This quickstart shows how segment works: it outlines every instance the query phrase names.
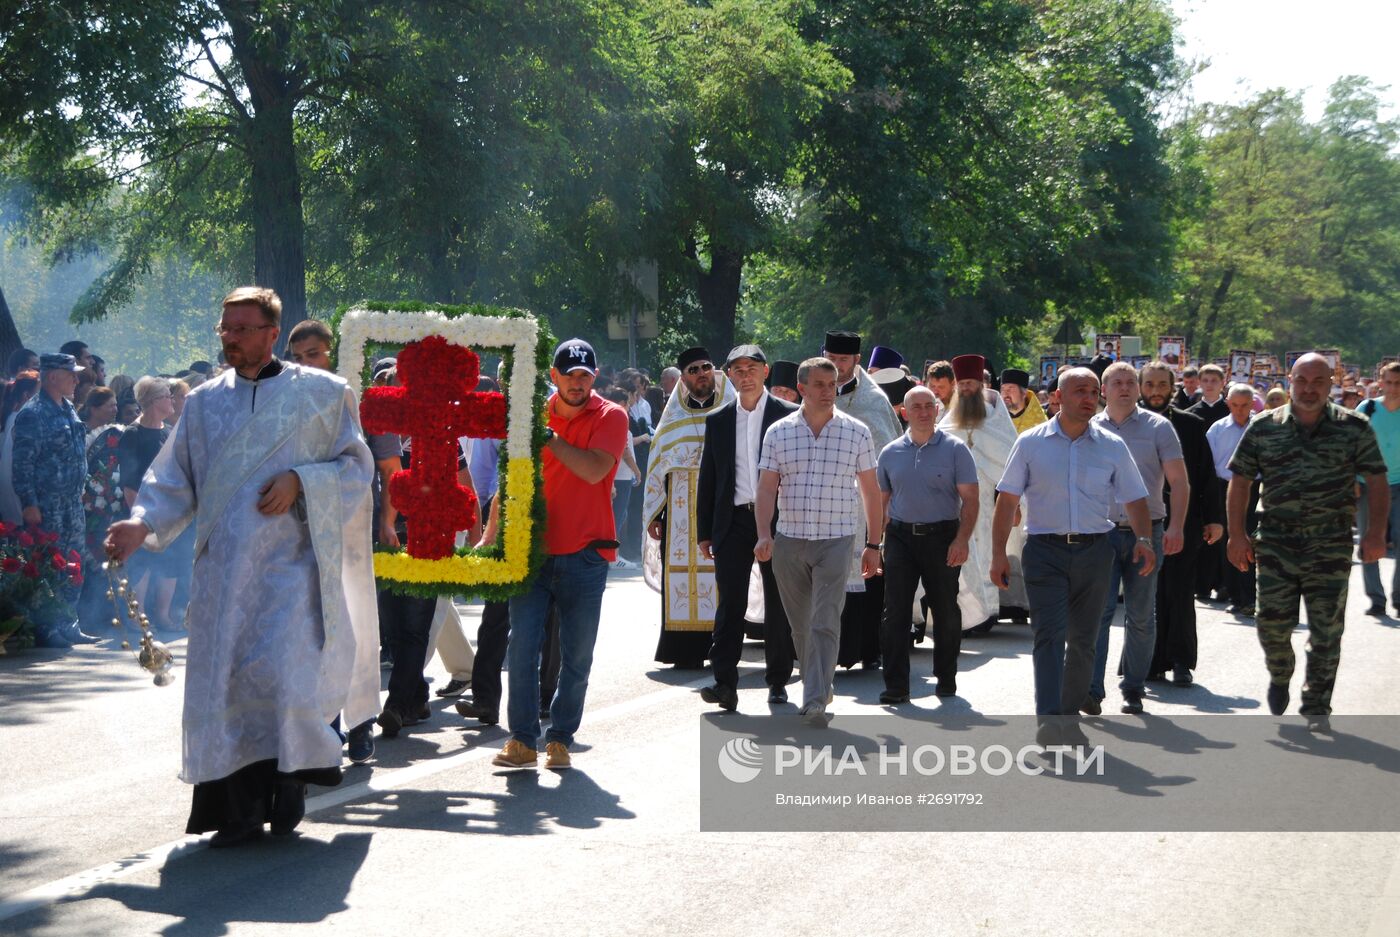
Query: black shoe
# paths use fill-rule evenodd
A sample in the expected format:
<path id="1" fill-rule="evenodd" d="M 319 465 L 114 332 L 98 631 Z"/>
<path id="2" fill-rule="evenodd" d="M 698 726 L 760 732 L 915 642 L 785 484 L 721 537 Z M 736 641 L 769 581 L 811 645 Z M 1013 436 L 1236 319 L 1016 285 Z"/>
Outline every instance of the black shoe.
<path id="1" fill-rule="evenodd" d="M 1102 708 L 1100 700 L 1090 695 L 1085 698 L 1080 707 L 1080 712 L 1088 715 L 1099 716 L 1102 712 Z"/>
<path id="2" fill-rule="evenodd" d="M 1125 714 L 1140 714 L 1144 711 L 1142 694 L 1134 691 L 1124 691 L 1124 701 L 1121 708 L 1121 712 Z"/>
<path id="3" fill-rule="evenodd" d="M 435 695 L 441 698 L 460 698 L 463 694 L 471 685 L 471 680 L 465 680 L 451 679 L 446 685 L 435 691 Z"/>
<path id="4" fill-rule="evenodd" d="M 263 831 L 261 824 L 250 824 L 248 825 L 219 829 L 208 842 L 209 848 L 226 848 L 236 846 L 260 837 Z"/>
<path id="5" fill-rule="evenodd" d="M 953 697 L 957 695 L 956 681 L 951 678 L 946 680 L 938 680 L 936 686 L 936 696 L 943 698 Z"/>
<path id="6" fill-rule="evenodd" d="M 431 718 L 432 712 L 428 704 L 426 702 L 422 704 L 411 713 L 405 713 L 401 715 L 402 721 L 404 726 L 410 726 L 419 724 Z"/>
<path id="7" fill-rule="evenodd" d="M 1281 686 L 1271 683 L 1268 688 L 1267 697 L 1268 706 L 1273 715 L 1283 715 L 1287 708 L 1289 701 L 1289 689 L 1287 685 Z"/>
<path id="8" fill-rule="evenodd" d="M 497 708 L 489 708 L 470 700 L 458 699 L 454 705 L 457 712 L 464 717 L 477 720 L 483 725 L 499 725 L 499 713 Z"/>
<path id="9" fill-rule="evenodd" d="M 100 639 L 92 635 L 86 633 L 75 627 L 66 633 L 66 638 L 75 645 L 83 645 L 96 644 Z"/>
<path id="10" fill-rule="evenodd" d="M 397 710 L 386 706 L 376 720 L 381 729 L 381 734 L 386 738 L 393 738 L 397 736 L 405 723 L 403 717 Z"/>
<path id="11" fill-rule="evenodd" d="M 1178 667 L 1173 670 L 1172 682 L 1174 686 L 1183 687 L 1188 687 L 1193 685 L 1193 677 L 1191 672 L 1188 668 L 1182 667 Z"/>
<path id="12" fill-rule="evenodd" d="M 1167 679 L 1165 671 L 1155 671 L 1148 674 L 1146 678 L 1148 682 L 1166 682 Z"/>
<path id="13" fill-rule="evenodd" d="M 1366 614 L 1371 617 L 1383 618 L 1386 617 L 1386 609 L 1384 601 L 1380 602 L 1373 602 L 1368 610 Z"/>
<path id="14" fill-rule="evenodd" d="M 877 670 L 881 669 L 881 662 L 878 658 L 874 659 L 863 661 L 861 665 L 863 670 Z"/>
<path id="15" fill-rule="evenodd" d="M 1235 614 L 1242 618 L 1252 619 L 1256 617 L 1255 607 L 1251 606 L 1240 606 Z"/>
<path id="16" fill-rule="evenodd" d="M 788 702 L 788 694 L 784 686 L 770 687 L 768 695 L 768 704 L 780 704 Z"/>
<path id="17" fill-rule="evenodd" d="M 735 688 L 727 685 L 717 683 L 709 687 L 701 688 L 700 695 L 705 702 L 719 706 L 723 710 L 731 712 L 736 711 L 738 702 L 737 692 Z"/>
<path id="18" fill-rule="evenodd" d="M 50 629 L 36 630 L 34 644 L 35 648 L 52 649 L 69 649 L 73 648 L 73 643 L 56 630 Z"/>
<path id="19" fill-rule="evenodd" d="M 977 625 L 967 630 L 965 634 L 970 634 L 983 635 L 989 633 L 997 622 L 997 618 L 994 614 Z"/>
<path id="20" fill-rule="evenodd" d="M 907 692 L 901 693 L 900 692 L 885 690 L 879 696 L 879 702 L 884 705 L 898 705 L 910 702 L 910 696 Z"/>
<path id="21" fill-rule="evenodd" d="M 305 812 L 305 784 L 300 782 L 280 781 L 276 784 L 270 821 L 270 828 L 273 835 L 284 836 L 290 834 L 303 819 Z"/>
<path id="22" fill-rule="evenodd" d="M 368 722 L 362 725 L 352 728 L 348 734 L 348 757 L 353 764 L 364 764 L 373 759 L 375 750 L 373 735 L 373 722 Z"/>
<path id="23" fill-rule="evenodd" d="M 1325 714 L 1310 714 L 1306 715 L 1308 732 L 1331 734 L 1332 730 L 1330 724 L 1329 716 Z"/>

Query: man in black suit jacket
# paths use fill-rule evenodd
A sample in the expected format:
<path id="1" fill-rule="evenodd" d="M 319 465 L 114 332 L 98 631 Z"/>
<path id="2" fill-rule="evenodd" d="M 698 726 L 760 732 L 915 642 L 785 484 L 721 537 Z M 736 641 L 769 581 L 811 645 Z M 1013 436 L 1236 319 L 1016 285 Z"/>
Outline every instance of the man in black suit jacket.
<path id="1" fill-rule="evenodd" d="M 1169 418 L 1180 440 L 1189 484 L 1191 501 L 1186 515 L 1183 550 L 1165 558 L 1158 580 L 1156 602 L 1157 623 L 1156 642 L 1148 679 L 1163 680 L 1170 669 L 1176 685 L 1189 686 L 1197 663 L 1197 639 L 1195 597 L 1196 570 L 1203 548 L 1218 543 L 1224 532 L 1224 505 L 1216 479 L 1213 457 L 1205 435 L 1206 424 L 1198 415 L 1170 406 L 1172 381 L 1170 370 L 1157 361 L 1141 369 L 1142 406 Z M 1172 495 L 1169 489 L 1165 495 L 1169 505 Z"/>
<path id="2" fill-rule="evenodd" d="M 738 663 L 741 653 L 750 579 L 758 533 L 754 510 L 757 493 L 758 466 L 764 434 L 773 423 L 798 409 L 794 405 L 770 395 L 763 386 L 768 370 L 763 350 L 752 344 L 735 347 L 729 354 L 724 367 L 738 398 L 707 417 L 697 491 L 696 516 L 698 546 L 703 557 L 714 559 L 718 600 L 710 659 L 716 684 L 701 691 L 702 699 L 732 712 L 737 706 Z M 794 652 L 789 625 L 769 562 L 760 562 L 765 606 L 764 627 L 766 674 L 770 704 L 787 700 L 785 685 L 792 676 Z"/>

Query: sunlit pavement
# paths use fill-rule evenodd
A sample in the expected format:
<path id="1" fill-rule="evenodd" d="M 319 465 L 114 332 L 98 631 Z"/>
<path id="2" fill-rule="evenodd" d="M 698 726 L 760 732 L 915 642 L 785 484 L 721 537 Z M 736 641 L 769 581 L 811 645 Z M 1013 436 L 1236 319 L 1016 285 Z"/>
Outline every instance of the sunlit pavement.
<path id="1" fill-rule="evenodd" d="M 350 768 L 340 789 L 316 789 L 298 836 L 218 852 L 181 837 L 190 793 L 177 779 L 181 683 L 158 689 L 126 654 L 110 646 L 0 658 L 0 932 L 35 934 L 256 934 L 330 930 L 351 934 L 455 933 L 700 934 L 1400 934 L 1400 838 L 1394 834 L 1088 833 L 700 833 L 697 741 L 704 672 L 660 668 L 652 662 L 660 602 L 635 573 L 615 573 L 608 588 L 586 715 L 570 772 L 502 772 L 489 765 L 506 732 L 476 728 L 435 697 L 431 721 L 378 744 L 375 764 Z M 1216 607 L 1201 606 L 1198 684 L 1189 689 L 1152 684 L 1146 710 L 1155 714 L 1260 713 L 1267 680 L 1253 628 Z M 1400 713 L 1400 620 L 1367 618 L 1356 569 L 1334 708 L 1339 715 Z M 989 715 L 1032 712 L 1028 627 L 1001 625 L 989 636 L 964 641 L 957 703 Z M 834 714 L 878 712 L 879 674 L 857 670 L 838 675 Z M 739 710 L 767 713 L 759 647 L 747 647 Z M 915 650 L 915 707 L 935 708 L 928 644 Z M 465 609 L 473 637 L 478 606 Z M 1121 702 L 1111 683 L 1106 711 Z M 430 671 L 440 687 L 445 676 L 436 661 Z"/>

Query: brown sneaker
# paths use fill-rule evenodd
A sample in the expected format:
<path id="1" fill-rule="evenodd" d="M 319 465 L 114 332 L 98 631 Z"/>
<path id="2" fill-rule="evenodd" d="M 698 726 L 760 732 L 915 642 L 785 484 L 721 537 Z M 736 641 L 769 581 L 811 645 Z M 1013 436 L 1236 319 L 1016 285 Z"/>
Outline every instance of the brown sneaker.
<path id="1" fill-rule="evenodd" d="M 571 768 L 571 757 L 565 745 L 558 741 L 549 741 L 546 746 L 546 759 L 545 768 L 550 769 L 560 770 Z"/>
<path id="2" fill-rule="evenodd" d="M 521 742 L 512 738 L 507 741 L 499 754 L 493 758 L 492 765 L 508 768 L 537 768 L 538 755 L 536 751 L 526 746 Z"/>

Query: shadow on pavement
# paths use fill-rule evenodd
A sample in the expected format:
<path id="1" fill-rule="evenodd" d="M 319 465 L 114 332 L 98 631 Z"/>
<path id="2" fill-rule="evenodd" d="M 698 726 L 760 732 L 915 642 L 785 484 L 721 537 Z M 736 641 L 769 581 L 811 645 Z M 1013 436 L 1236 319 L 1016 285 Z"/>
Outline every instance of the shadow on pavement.
<path id="1" fill-rule="evenodd" d="M 114 883 L 100 886 L 69 903 L 104 898 L 122 903 L 127 909 L 177 918 L 159 932 L 170 937 L 213 937 L 229 933 L 235 922 L 260 923 L 315 924 L 347 909 L 347 894 L 368 852 L 371 836 L 365 833 L 343 833 L 326 842 L 305 837 L 277 838 L 266 836 L 248 845 L 226 850 L 212 850 L 200 843 L 172 855 L 160 871 L 160 882 L 155 886 Z"/>
<path id="2" fill-rule="evenodd" d="M 631 820 L 637 815 L 621 806 L 621 797 L 603 788 L 582 771 L 576 768 L 558 773 L 558 785 L 542 785 L 540 771 L 515 771 L 503 774 L 506 792 L 418 790 L 396 790 L 377 795 L 375 800 L 350 804 L 316 814 L 316 821 L 340 825 L 450 832 L 470 832 L 501 835 L 549 835 L 549 822 L 573 829 L 593 829 L 601 826 L 604 820 Z"/>

